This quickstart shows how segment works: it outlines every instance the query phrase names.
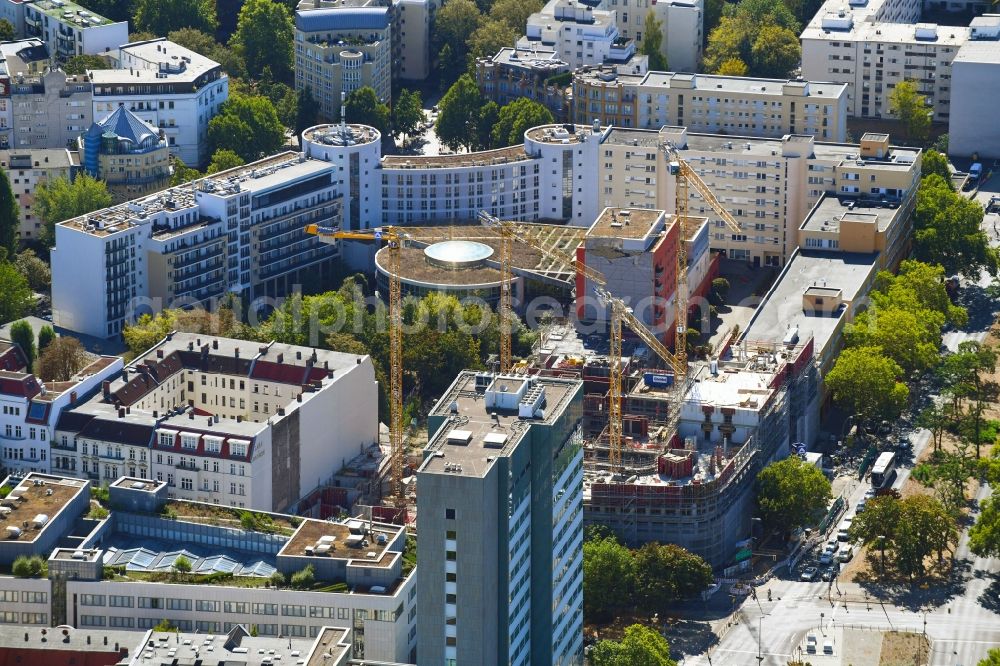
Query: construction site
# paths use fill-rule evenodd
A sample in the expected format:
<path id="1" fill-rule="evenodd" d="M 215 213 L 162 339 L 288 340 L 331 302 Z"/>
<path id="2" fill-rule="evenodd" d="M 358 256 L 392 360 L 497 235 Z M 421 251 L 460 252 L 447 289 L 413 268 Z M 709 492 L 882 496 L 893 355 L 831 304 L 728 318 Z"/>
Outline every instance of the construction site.
<path id="1" fill-rule="evenodd" d="M 379 450 L 364 453 L 337 476 L 335 488 L 317 489 L 301 509 L 321 515 L 342 501 L 373 505 L 379 519 L 415 523 L 416 489 L 411 471 L 420 465 L 421 454 L 408 456 L 402 414 L 402 374 L 401 297 L 408 283 L 431 269 L 443 277 L 428 282 L 448 282 L 448 271 L 459 269 L 471 260 L 445 262 L 403 248 L 434 248 L 436 243 L 462 241 L 484 246 L 475 258 L 477 270 L 487 270 L 502 323 L 518 317 L 514 294 L 524 295 L 524 280 L 556 277 L 567 289 L 569 315 L 560 326 L 545 327 L 532 357 L 512 359 L 509 326 L 502 326 L 499 352 L 488 368 L 500 374 L 579 379 L 584 384 L 584 522 L 608 527 L 632 547 L 651 541 L 677 543 L 721 568 L 749 554 L 754 478 L 765 465 L 788 455 L 803 438 L 801 425 L 789 414 L 799 414 L 816 399 L 818 382 L 811 337 L 763 343 L 737 339 L 737 330 L 730 331 L 709 360 L 688 361 L 686 336 L 690 297 L 704 294 L 716 273 L 719 256 L 708 251 L 706 218 L 686 215 L 689 184 L 733 232 L 741 228 L 687 164 L 665 145 L 677 183 L 677 212 L 606 208 L 589 229 L 552 233 L 559 227 L 504 221 L 482 213 L 479 227 L 413 228 L 388 227 L 365 232 L 313 227 L 308 230 L 328 242 L 343 240 L 385 243 L 379 254 L 380 293 L 388 295 L 391 351 L 390 388 L 391 419 Z M 582 298 L 597 303 L 597 313 L 606 333 L 585 338 L 578 330 Z M 632 308 L 635 303 L 652 303 L 647 309 Z"/>

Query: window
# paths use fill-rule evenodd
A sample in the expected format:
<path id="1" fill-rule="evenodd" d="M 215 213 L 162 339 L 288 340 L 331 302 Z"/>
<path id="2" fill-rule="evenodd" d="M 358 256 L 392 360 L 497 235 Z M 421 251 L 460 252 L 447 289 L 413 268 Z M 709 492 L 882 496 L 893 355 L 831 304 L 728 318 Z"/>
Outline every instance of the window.
<path id="1" fill-rule="evenodd" d="M 18 601 L 18 594 L 16 590 L 0 590 L 0 602 L 7 602 L 14 603 Z"/>
<path id="2" fill-rule="evenodd" d="M 163 603 L 161 598 L 145 597 L 138 597 L 138 608 L 159 609 L 163 608 Z"/>
<path id="3" fill-rule="evenodd" d="M 129 629 L 134 628 L 135 621 L 135 617 L 129 617 L 111 616 L 109 619 L 109 626 L 117 628 L 127 628 Z"/>
<path id="4" fill-rule="evenodd" d="M 293 605 L 283 604 L 281 612 L 282 616 L 299 617 L 306 617 L 306 606 L 302 605 Z"/>
<path id="5" fill-rule="evenodd" d="M 190 611 L 192 607 L 191 599 L 166 598 L 166 606 L 167 610 L 181 610 Z"/>
<path id="6" fill-rule="evenodd" d="M 18 613 L 9 611 L 2 611 L 0 614 L 0 623 L 9 624 L 13 624 L 18 623 Z"/>
<path id="7" fill-rule="evenodd" d="M 133 607 L 133 599 L 131 596 L 119 595 L 110 595 L 108 598 L 109 606 L 114 607 L 125 607 L 129 608 Z"/>
<path id="8" fill-rule="evenodd" d="M 22 602 L 27 603 L 47 603 L 47 592 L 22 591 Z"/>
<path id="9" fill-rule="evenodd" d="M 229 613 L 234 613 L 245 614 L 249 613 L 249 602 L 234 602 L 226 601 L 224 604 L 224 612 Z"/>
<path id="10" fill-rule="evenodd" d="M 446 519 L 453 520 L 455 519 L 455 509 L 453 508 L 446 508 Z"/>
<path id="11" fill-rule="evenodd" d="M 84 627 L 103 627 L 106 623 L 106 619 L 104 616 L 88 615 L 80 615 L 80 625 Z M 22 615 L 28 615 L 27 613 Z"/>
<path id="12" fill-rule="evenodd" d="M 85 606 L 105 606 L 105 595 L 81 594 L 80 597 L 80 605 Z"/>
<path id="13" fill-rule="evenodd" d="M 196 610 L 204 612 L 219 612 L 221 604 L 216 600 L 196 600 Z"/>
<path id="14" fill-rule="evenodd" d="M 278 615 L 278 605 L 274 603 L 253 603 L 252 608 L 252 613 L 258 615 Z"/>

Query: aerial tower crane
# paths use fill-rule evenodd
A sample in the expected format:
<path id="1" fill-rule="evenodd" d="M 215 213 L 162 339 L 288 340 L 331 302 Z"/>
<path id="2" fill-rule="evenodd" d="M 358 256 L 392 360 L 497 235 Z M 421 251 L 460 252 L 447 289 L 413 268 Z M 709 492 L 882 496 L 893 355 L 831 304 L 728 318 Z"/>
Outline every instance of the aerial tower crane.
<path id="1" fill-rule="evenodd" d="M 689 184 L 695 188 L 704 200 L 720 217 L 729 229 L 737 233 L 742 233 L 742 228 L 737 220 L 729 213 L 707 185 L 686 161 L 681 158 L 675 145 L 668 141 L 661 145 L 669 164 L 669 174 L 676 176 L 675 211 L 680 227 L 680 236 L 676 258 L 676 280 L 675 299 L 676 321 L 675 354 L 687 373 L 687 321 L 688 301 L 687 250 L 685 243 L 688 236 L 689 208 Z"/>

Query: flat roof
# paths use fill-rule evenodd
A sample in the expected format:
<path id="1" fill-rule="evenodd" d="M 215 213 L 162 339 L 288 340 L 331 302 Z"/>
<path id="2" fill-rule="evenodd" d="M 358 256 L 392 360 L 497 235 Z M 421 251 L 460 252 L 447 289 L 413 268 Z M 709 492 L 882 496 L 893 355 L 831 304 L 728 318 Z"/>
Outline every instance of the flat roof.
<path id="1" fill-rule="evenodd" d="M 569 64 L 561 59 L 554 50 L 543 48 L 503 47 L 490 59 L 493 63 L 506 65 L 539 71 L 552 72 L 561 69 L 569 71 Z"/>
<path id="2" fill-rule="evenodd" d="M 621 128 L 616 126 L 612 128 L 605 139 L 605 143 L 609 143 L 613 145 L 630 145 L 640 147 L 659 147 L 661 143 L 659 132 L 656 130 L 642 130 Z"/>
<path id="3" fill-rule="evenodd" d="M 673 215 L 667 216 L 663 210 L 632 208 L 609 208 L 604 209 L 587 232 L 587 237 L 600 237 L 642 239 L 648 236 L 654 226 L 662 217 L 666 217 L 664 228 L 671 226 L 676 222 Z"/>
<path id="4" fill-rule="evenodd" d="M 98 14 L 71 0 L 35 0 L 29 3 L 24 3 L 26 7 L 32 7 L 40 12 L 65 23 L 72 23 L 74 26 L 84 28 L 109 24 L 113 21 Z M 72 18 L 66 16 L 72 14 Z"/>
<path id="5" fill-rule="evenodd" d="M 823 194 L 814 206 L 800 227 L 801 230 L 812 231 L 824 231 L 835 232 L 839 231 L 841 220 L 877 224 L 878 231 L 884 232 L 902 212 L 902 208 L 898 204 L 894 209 L 887 205 L 883 207 L 880 202 L 843 198 Z M 848 200 L 854 204 L 853 209 L 847 206 Z"/>
<path id="6" fill-rule="evenodd" d="M 458 416 L 462 425 L 451 425 L 447 420 L 437 433 L 433 433 L 425 449 L 428 453 L 419 469 L 423 473 L 445 473 L 476 477 L 483 477 L 489 470 L 495 458 L 511 451 L 532 424 L 552 424 L 559 418 L 580 383 L 576 380 L 534 377 L 535 386 L 545 389 L 544 418 L 520 418 L 516 412 L 501 410 L 494 412 L 486 407 L 483 394 L 476 391 L 476 371 L 462 371 L 448 390 L 432 409 L 431 414 L 437 416 Z M 494 378 L 496 382 L 514 387 L 528 381 L 529 377 L 513 375 L 507 376 L 499 375 Z M 465 443 L 456 443 L 448 435 L 457 430 L 469 434 Z"/>
<path id="7" fill-rule="evenodd" d="M 242 666 L 268 666 L 272 664 L 296 664 L 310 651 L 312 640 L 303 638 L 250 636 L 247 630 L 239 624 L 226 634 L 210 634 L 167 631 L 149 631 L 144 643 L 140 643 L 131 663 L 152 666 L 198 666 L 202 664 L 230 664 Z M 133 644 L 144 635 L 133 631 Z"/>
<path id="8" fill-rule="evenodd" d="M 342 627 L 324 627 L 315 640 L 306 666 L 334 666 L 351 651 L 350 630 Z"/>
<path id="9" fill-rule="evenodd" d="M 166 485 L 165 482 L 154 479 L 144 479 L 136 477 L 126 476 L 122 476 L 115 480 L 111 485 L 111 487 L 125 488 L 129 490 L 136 491 L 155 492 Z"/>
<path id="10" fill-rule="evenodd" d="M 0 651 L 4 652 L 4 663 L 13 663 L 56 665 L 75 663 L 81 666 L 110 662 L 93 660 L 87 657 L 77 657 L 74 662 L 69 655 L 78 652 L 116 654 L 123 649 L 129 656 L 145 634 L 135 631 L 98 629 L 87 627 L 77 629 L 67 625 L 56 628 L 18 625 L 0 625 Z M 51 655 L 51 657 L 31 656 L 37 651 L 54 651 L 65 652 L 65 655 Z M 17 655 L 24 655 L 25 661 L 17 660 Z"/>
<path id="11" fill-rule="evenodd" d="M 1000 63 L 1000 45 L 997 40 L 980 40 L 970 40 L 961 46 L 952 62 L 953 66 L 956 63 L 981 63 L 996 64 Z"/>
<path id="12" fill-rule="evenodd" d="M 838 40 L 845 39 L 881 43 L 901 43 L 931 46 L 956 46 L 964 44 L 969 40 L 970 28 L 958 26 L 934 25 L 936 29 L 936 38 L 916 37 L 917 28 L 925 29 L 926 24 L 918 23 L 897 23 L 867 20 L 868 13 L 860 14 L 856 11 L 849 11 L 847 15 L 853 18 L 853 26 L 849 29 L 822 28 L 822 19 L 830 15 L 831 11 L 824 5 L 816 14 L 813 20 L 801 33 L 801 39 Z M 837 17 L 838 8 L 832 10 L 832 16 Z"/>
<path id="13" fill-rule="evenodd" d="M 671 81 L 693 81 L 695 90 L 706 92 L 725 92 L 780 96 L 785 95 L 784 86 L 808 87 L 808 96 L 835 99 L 846 94 L 847 84 L 831 82 L 819 82 L 790 79 L 769 79 L 703 74 L 693 74 L 672 72 L 650 71 L 641 79 L 640 86 L 669 88 Z"/>
<path id="14" fill-rule="evenodd" d="M 147 66 L 160 73 L 169 74 L 169 78 L 184 78 L 193 80 L 214 68 L 219 67 L 219 63 L 190 49 L 164 38 L 127 43 L 120 47 L 120 52 L 147 62 Z M 161 71 L 158 66 L 164 62 L 169 68 Z M 183 71 L 174 71 L 180 67 Z"/>
<path id="15" fill-rule="evenodd" d="M 835 317 L 804 314 L 802 300 L 803 294 L 810 287 L 821 286 L 842 289 L 844 301 L 852 302 L 857 298 L 863 286 L 877 272 L 878 252 L 869 254 L 815 251 L 798 249 L 793 254 L 775 283 L 753 315 L 741 338 L 748 341 L 782 342 L 789 330 L 798 327 L 800 341 L 813 337 L 818 356 L 825 347 L 842 318 L 842 312 Z"/>
<path id="16" fill-rule="evenodd" d="M 17 484 L 2 504 L 10 512 L 0 511 L 0 528 L 4 531 L 3 538 L 10 542 L 34 542 L 51 525 L 58 514 L 76 497 L 85 490 L 87 484 L 86 480 L 61 477 L 31 472 Z M 16 527 L 22 531 L 16 539 L 12 539 L 7 533 L 7 527 Z M 36 517 L 45 515 L 46 519 L 40 528 L 36 524 Z M 15 495 L 20 496 L 23 500 L 12 500 Z M 34 485 L 36 480 L 41 481 L 45 485 Z"/>
<path id="17" fill-rule="evenodd" d="M 422 156 L 418 155 L 412 156 L 407 155 L 385 156 L 381 159 L 381 164 L 384 169 L 409 169 L 452 168 L 495 165 L 532 159 L 525 153 L 523 145 L 516 145 L 492 150 L 444 155 Z"/>
<path id="18" fill-rule="evenodd" d="M 27 169 L 49 169 L 68 168 L 80 165 L 80 157 L 78 152 L 65 149 L 49 149 L 41 148 L 15 149 L 0 150 L 0 167 L 10 170 Z"/>
<path id="19" fill-rule="evenodd" d="M 395 551 L 389 551 L 388 547 L 405 528 L 381 523 L 373 523 L 370 533 L 368 522 L 360 519 L 351 519 L 344 522 L 337 522 L 309 519 L 304 519 L 295 532 L 277 555 L 281 556 L 305 556 L 307 547 L 316 548 L 322 544 L 328 544 L 330 547 L 327 555 L 323 555 L 317 550 L 314 556 L 318 558 L 325 557 L 330 559 L 357 560 L 372 566 L 388 566 L 393 558 Z M 350 539 L 361 535 L 367 544 L 362 546 L 360 540 Z M 386 536 L 385 543 L 379 544 L 377 540 L 379 535 Z"/>
<path id="20" fill-rule="evenodd" d="M 559 124 L 553 124 L 532 128 L 526 132 L 526 136 L 532 140 L 544 143 L 576 143 L 580 141 L 582 135 L 593 133 L 593 127 L 589 125 Z"/>
<path id="21" fill-rule="evenodd" d="M 719 407 L 749 407 L 754 409 L 764 404 L 775 390 L 768 387 L 774 377 L 774 372 L 756 372 L 744 368 L 728 370 L 722 368 L 716 375 L 712 375 L 709 367 L 703 365 L 698 367 L 695 377 L 697 381 L 692 382 L 683 400 L 687 403 L 709 404 Z M 756 400 L 756 405 L 750 404 Z"/>

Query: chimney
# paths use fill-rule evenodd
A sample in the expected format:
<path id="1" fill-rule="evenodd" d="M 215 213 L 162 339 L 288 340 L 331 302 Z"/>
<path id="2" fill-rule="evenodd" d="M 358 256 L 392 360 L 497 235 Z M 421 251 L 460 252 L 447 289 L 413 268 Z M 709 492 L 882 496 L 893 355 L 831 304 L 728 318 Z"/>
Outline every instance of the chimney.
<path id="1" fill-rule="evenodd" d="M 236 347 L 234 351 L 234 355 L 237 360 L 240 356 L 240 352 L 239 347 Z"/>
<path id="2" fill-rule="evenodd" d="M 277 357 L 277 363 L 281 364 L 282 362 L 283 364 L 283 353 L 279 353 Z"/>
<path id="3" fill-rule="evenodd" d="M 195 416 L 194 412 L 192 411 L 190 411 L 188 415 L 189 415 L 189 420 L 194 420 Z"/>
<path id="4" fill-rule="evenodd" d="M 283 407 L 279 407 L 277 411 L 278 415 L 280 416 L 284 416 L 285 414 L 285 410 Z"/>
<path id="5" fill-rule="evenodd" d="M 123 407 L 119 407 L 118 410 L 118 418 L 124 418 L 125 414 L 125 408 Z"/>
<path id="6" fill-rule="evenodd" d="M 296 401 L 300 403 L 302 402 L 302 395 L 300 392 L 296 397 Z"/>
<path id="7" fill-rule="evenodd" d="M 76 403 L 77 399 L 77 392 L 75 391 L 71 391 L 70 396 L 70 405 L 74 405 Z"/>
<path id="8" fill-rule="evenodd" d="M 212 348 L 217 350 L 218 348 L 218 341 L 216 338 L 212 343 Z"/>
<path id="9" fill-rule="evenodd" d="M 159 415 L 158 412 L 158 410 L 153 410 L 152 414 L 154 419 L 157 419 Z"/>
<path id="10" fill-rule="evenodd" d="M 156 356 L 158 359 L 162 359 L 164 357 L 163 350 L 161 349 L 157 349 Z"/>
<path id="11" fill-rule="evenodd" d="M 325 360 L 324 363 L 324 369 L 329 370 L 329 364 L 328 360 Z"/>
<path id="12" fill-rule="evenodd" d="M 296 353 L 296 358 L 297 360 L 301 360 L 302 357 L 301 350 L 297 350 Z"/>
<path id="13" fill-rule="evenodd" d="M 207 422 L 210 427 L 212 425 L 214 421 L 212 416 L 210 416 L 207 418 Z"/>
<path id="14" fill-rule="evenodd" d="M 241 423 L 243 419 L 242 415 L 237 415 L 236 419 L 237 423 Z"/>
<path id="15" fill-rule="evenodd" d="M 123 382 L 127 384 L 129 380 L 128 379 L 128 370 L 126 367 L 122 372 L 122 378 Z"/>

